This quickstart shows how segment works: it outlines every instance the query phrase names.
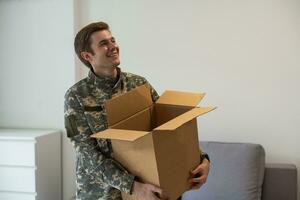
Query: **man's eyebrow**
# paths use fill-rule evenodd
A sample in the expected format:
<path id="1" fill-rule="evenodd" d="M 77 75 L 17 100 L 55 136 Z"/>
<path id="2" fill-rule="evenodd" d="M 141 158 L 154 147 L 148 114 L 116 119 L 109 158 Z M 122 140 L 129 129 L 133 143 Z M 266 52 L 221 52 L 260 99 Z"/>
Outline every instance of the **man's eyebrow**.
<path id="1" fill-rule="evenodd" d="M 115 38 L 113 37 L 111 37 L 107 39 L 104 39 L 98 42 L 98 44 L 100 44 L 107 41 L 112 39 L 115 40 Z"/>
<path id="2" fill-rule="evenodd" d="M 107 39 L 104 39 L 98 42 L 98 44 L 99 44 L 103 43 L 107 41 Z"/>

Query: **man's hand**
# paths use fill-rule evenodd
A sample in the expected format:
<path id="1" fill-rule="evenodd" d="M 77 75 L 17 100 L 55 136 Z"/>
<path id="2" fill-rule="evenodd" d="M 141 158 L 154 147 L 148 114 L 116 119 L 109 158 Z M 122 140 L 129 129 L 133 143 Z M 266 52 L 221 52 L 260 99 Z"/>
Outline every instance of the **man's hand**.
<path id="1" fill-rule="evenodd" d="M 136 199 L 141 200 L 166 200 L 168 199 L 163 193 L 162 189 L 158 187 L 151 184 L 146 184 L 135 181 L 134 183 L 133 190 L 133 195 L 134 195 Z"/>
<path id="2" fill-rule="evenodd" d="M 189 184 L 189 188 L 188 190 L 194 189 L 198 189 L 199 188 L 206 182 L 208 175 L 210 166 L 210 162 L 206 159 L 204 159 L 202 163 L 196 167 L 192 172 L 191 170 L 191 176 L 189 180 L 188 179 Z"/>

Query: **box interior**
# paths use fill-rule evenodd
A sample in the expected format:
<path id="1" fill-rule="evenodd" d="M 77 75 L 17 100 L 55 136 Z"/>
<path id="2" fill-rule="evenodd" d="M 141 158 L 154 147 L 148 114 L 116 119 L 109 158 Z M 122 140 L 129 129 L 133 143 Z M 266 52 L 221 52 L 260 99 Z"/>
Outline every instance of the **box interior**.
<path id="1" fill-rule="evenodd" d="M 186 112 L 191 109 L 191 107 L 183 106 L 179 106 L 164 104 L 153 104 L 153 105 L 145 109 L 114 125 L 110 128 L 119 129 L 131 130 L 142 131 L 151 131 L 157 127 L 182 114 Z"/>

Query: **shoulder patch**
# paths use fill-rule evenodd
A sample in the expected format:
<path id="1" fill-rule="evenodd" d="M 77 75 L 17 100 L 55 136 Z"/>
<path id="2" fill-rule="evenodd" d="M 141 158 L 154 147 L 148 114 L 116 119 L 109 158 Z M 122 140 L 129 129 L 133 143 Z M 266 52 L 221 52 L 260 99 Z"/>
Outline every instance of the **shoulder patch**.
<path id="1" fill-rule="evenodd" d="M 70 138 L 71 137 L 73 137 L 79 134 L 79 132 L 76 127 L 75 116 L 73 115 L 68 115 L 70 116 L 65 116 L 65 127 L 67 132 L 67 136 Z"/>

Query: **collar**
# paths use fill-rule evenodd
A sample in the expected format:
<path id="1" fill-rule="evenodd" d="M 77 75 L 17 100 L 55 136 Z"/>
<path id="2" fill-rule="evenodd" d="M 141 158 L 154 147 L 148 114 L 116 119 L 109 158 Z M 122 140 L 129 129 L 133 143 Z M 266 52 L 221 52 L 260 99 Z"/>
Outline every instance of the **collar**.
<path id="1" fill-rule="evenodd" d="M 95 74 L 92 70 L 89 71 L 88 76 L 88 81 L 95 86 L 101 89 L 106 90 L 111 90 L 118 86 L 120 84 L 122 77 L 121 69 L 118 67 L 116 67 L 117 71 L 117 77 L 113 78 L 115 77 L 101 76 L 99 76 Z"/>

